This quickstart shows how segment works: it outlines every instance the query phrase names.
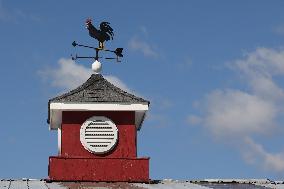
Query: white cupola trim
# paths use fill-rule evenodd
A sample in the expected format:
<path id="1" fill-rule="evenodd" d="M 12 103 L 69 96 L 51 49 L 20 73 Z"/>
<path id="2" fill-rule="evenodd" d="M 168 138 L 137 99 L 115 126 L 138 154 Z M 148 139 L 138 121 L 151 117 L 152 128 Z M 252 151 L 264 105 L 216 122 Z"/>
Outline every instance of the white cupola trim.
<path id="1" fill-rule="evenodd" d="M 50 130 L 54 130 L 60 128 L 62 123 L 62 112 L 65 111 L 134 111 L 135 113 L 135 124 L 138 131 L 141 127 L 147 111 L 148 111 L 149 107 L 148 103 L 131 104 L 125 103 L 68 103 L 51 102 L 49 108 L 49 116 Z"/>

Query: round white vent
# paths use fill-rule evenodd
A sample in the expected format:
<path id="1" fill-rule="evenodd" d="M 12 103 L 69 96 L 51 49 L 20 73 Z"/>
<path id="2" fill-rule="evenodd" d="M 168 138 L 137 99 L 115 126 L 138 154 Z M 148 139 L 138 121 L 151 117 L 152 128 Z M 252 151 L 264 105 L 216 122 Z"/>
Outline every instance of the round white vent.
<path id="1" fill-rule="evenodd" d="M 118 130 L 115 124 L 109 119 L 105 117 L 101 116 L 95 116 L 86 120 L 82 125 L 80 131 L 80 140 L 85 149 L 93 153 L 97 154 L 101 154 L 106 153 L 113 149 L 115 146 L 117 142 L 118 138 Z"/>

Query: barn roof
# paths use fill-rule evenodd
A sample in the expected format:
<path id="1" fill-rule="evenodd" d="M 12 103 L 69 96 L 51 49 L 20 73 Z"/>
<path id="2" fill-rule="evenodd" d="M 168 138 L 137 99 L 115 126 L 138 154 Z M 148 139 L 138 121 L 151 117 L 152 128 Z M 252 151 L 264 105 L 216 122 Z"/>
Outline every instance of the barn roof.
<path id="1" fill-rule="evenodd" d="M 34 189 L 66 189 L 70 188 L 74 189 L 85 188 L 106 188 L 104 189 L 113 188 L 118 188 L 141 189 L 146 189 L 159 188 L 170 189 L 174 188 L 185 189 L 242 189 L 256 189 L 283 188 L 284 182 L 282 181 L 272 181 L 265 179 L 245 180 L 233 179 L 227 180 L 219 179 L 215 181 L 210 180 L 192 181 L 188 180 L 186 181 L 170 180 L 172 179 L 154 181 L 149 184 L 132 183 L 122 182 L 115 182 L 111 183 L 101 182 L 48 182 L 44 180 L 28 179 L 20 179 L 16 180 L 8 179 L 0 179 L 0 188 L 11 188 Z"/>
<path id="2" fill-rule="evenodd" d="M 104 78 L 101 74 L 92 74 L 90 78 L 87 81 L 77 88 L 73 90 L 62 95 L 56 97 L 49 100 L 49 103 L 54 102 L 106 102 L 110 102 L 133 103 L 147 103 L 149 104 L 150 102 L 127 92 L 115 86 Z"/>

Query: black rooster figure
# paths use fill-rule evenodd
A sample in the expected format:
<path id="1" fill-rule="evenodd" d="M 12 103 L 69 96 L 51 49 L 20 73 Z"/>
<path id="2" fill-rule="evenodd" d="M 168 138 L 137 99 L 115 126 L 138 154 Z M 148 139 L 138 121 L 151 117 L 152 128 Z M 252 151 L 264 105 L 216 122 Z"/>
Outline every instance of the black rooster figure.
<path id="1" fill-rule="evenodd" d="M 121 62 L 119 58 L 123 57 L 122 50 L 123 52 L 123 48 L 116 48 L 115 50 L 105 49 L 104 46 L 104 42 L 106 41 L 113 40 L 113 36 L 114 36 L 113 30 L 110 26 L 108 22 L 102 22 L 100 25 L 100 29 L 95 28 L 92 23 L 92 20 L 89 18 L 85 21 L 86 27 L 89 31 L 89 35 L 99 41 L 99 47 L 95 47 L 79 44 L 74 41 L 73 42 L 72 44 L 75 48 L 76 46 L 83 47 L 93 49 L 94 49 L 96 53 L 95 56 L 77 56 L 70 55 L 72 56 L 72 60 L 75 60 L 83 58 L 89 58 L 94 59 L 98 61 L 100 59 L 98 58 L 103 58 L 99 56 L 99 52 L 102 51 L 107 52 L 111 52 L 115 54 L 116 56 L 116 58 L 112 57 L 106 57 L 104 58 L 110 60 L 112 59 L 116 59 L 117 62 Z"/>
<path id="2" fill-rule="evenodd" d="M 113 29 L 110 27 L 109 22 L 101 22 L 100 27 L 100 29 L 95 28 L 92 23 L 92 21 L 89 17 L 86 21 L 86 27 L 89 31 L 89 35 L 94 38 L 98 40 L 99 42 L 99 47 L 100 49 L 104 49 L 104 42 L 106 41 L 113 40 L 114 32 L 113 34 Z"/>

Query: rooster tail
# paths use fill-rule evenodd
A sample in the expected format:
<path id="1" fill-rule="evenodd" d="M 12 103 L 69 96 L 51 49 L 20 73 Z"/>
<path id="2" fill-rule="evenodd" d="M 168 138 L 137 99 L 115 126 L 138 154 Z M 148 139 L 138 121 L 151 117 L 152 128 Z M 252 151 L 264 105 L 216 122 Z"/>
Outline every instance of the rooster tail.
<path id="1" fill-rule="evenodd" d="M 100 25 L 100 27 L 101 31 L 107 35 L 107 40 L 112 39 L 113 41 L 114 32 L 113 34 L 113 29 L 111 27 L 109 22 L 102 22 Z"/>

